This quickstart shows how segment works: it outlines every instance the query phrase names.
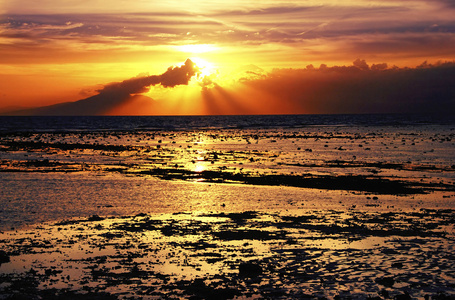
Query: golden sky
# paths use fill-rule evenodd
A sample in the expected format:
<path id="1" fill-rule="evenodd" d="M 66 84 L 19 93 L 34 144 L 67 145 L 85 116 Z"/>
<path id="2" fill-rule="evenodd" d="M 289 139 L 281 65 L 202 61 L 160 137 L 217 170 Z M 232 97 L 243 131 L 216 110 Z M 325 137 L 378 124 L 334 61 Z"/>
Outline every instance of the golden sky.
<path id="1" fill-rule="evenodd" d="M 187 114 L 278 113 L 318 113 L 306 103 L 288 104 L 282 102 L 296 93 L 277 92 L 272 88 L 278 76 L 292 76 L 300 83 L 288 86 L 296 91 L 310 94 L 316 91 L 297 89 L 309 81 L 310 64 L 317 70 L 325 67 L 354 66 L 361 70 L 361 62 L 366 63 L 368 69 L 414 68 L 426 62 L 432 66 L 439 62 L 454 61 L 455 55 L 455 2 L 451 0 L 319 1 L 253 1 L 89 0 L 0 0 L 0 108 L 15 106 L 40 106 L 83 99 L 96 95 L 107 84 L 137 77 L 164 74 L 169 67 L 181 66 L 189 57 L 197 65 L 199 72 L 186 84 L 170 87 L 152 85 L 139 101 L 153 103 L 148 110 L 137 111 L 125 102 L 106 113 L 119 114 Z M 302 78 L 309 79 L 301 84 Z M 306 70 L 305 76 L 299 70 Z"/>

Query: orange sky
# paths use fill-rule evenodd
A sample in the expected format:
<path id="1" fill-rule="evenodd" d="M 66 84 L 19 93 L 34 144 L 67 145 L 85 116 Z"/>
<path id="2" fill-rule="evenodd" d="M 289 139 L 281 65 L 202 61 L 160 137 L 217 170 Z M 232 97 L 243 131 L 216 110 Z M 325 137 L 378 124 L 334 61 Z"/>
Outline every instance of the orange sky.
<path id="1" fill-rule="evenodd" d="M 322 1 L 188 1 L 60 0 L 5 0 L 0 2 L 0 109 L 7 107 L 34 107 L 84 99 L 97 94 L 104 85 L 139 76 L 164 74 L 170 66 L 180 66 L 189 58 L 197 64 L 199 72 L 188 84 L 165 88 L 159 84 L 151 86 L 141 99 L 135 97 L 135 103 L 141 102 L 140 109 L 125 102 L 111 109 L 109 114 L 177 114 L 314 113 L 325 111 L 314 102 L 318 100 L 313 89 L 302 88 L 311 78 L 310 73 L 298 73 L 310 65 L 319 70 L 321 65 L 334 66 L 352 66 L 357 59 L 365 60 L 367 68 L 387 62 L 387 70 L 394 66 L 415 68 L 426 61 L 433 66 L 455 59 L 455 2 L 450 0 Z M 277 92 L 282 85 L 276 74 L 297 82 L 288 86 L 291 90 Z M 335 84 L 326 77 L 317 84 Z M 301 97 L 300 93 L 307 93 L 308 97 Z"/>

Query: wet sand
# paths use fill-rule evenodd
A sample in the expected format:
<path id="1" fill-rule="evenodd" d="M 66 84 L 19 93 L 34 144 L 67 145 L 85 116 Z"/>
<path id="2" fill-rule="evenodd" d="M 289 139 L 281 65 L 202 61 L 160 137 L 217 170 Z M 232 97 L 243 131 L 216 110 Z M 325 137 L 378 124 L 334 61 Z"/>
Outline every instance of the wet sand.
<path id="1" fill-rule="evenodd" d="M 14 133 L 1 135 L 0 143 L 0 178 L 3 185 L 0 230 L 0 299 L 159 299 L 164 298 L 219 299 L 301 299 L 366 299 L 453 299 L 455 295 L 454 238 L 455 198 L 452 131 L 393 128 L 360 130 L 355 128 L 315 129 L 264 130 L 95 132 Z"/>

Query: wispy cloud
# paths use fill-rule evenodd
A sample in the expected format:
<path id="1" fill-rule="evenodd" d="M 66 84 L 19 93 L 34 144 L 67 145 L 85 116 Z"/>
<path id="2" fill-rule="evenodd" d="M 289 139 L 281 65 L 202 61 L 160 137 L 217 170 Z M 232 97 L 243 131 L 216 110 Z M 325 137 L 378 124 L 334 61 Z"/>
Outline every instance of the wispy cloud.
<path id="1" fill-rule="evenodd" d="M 414 1 L 414 5 L 409 5 L 409 1 L 378 1 L 367 4 L 357 1 L 343 3 L 332 1 L 323 1 L 319 4 L 303 4 L 299 2 L 276 6 L 274 2 L 265 2 L 254 8 L 247 5 L 240 5 L 241 9 L 232 10 L 236 6 L 213 5 L 212 9 L 205 12 L 197 12 L 175 8 L 164 11 L 151 12 L 149 8 L 132 5 L 138 10 L 134 13 L 100 13 L 96 14 L 80 13 L 33 15 L 6 15 L 2 24 L 1 40 L 5 45 L 17 42 L 47 42 L 49 47 L 58 41 L 67 40 L 87 46 L 97 44 L 99 48 L 126 49 L 132 47 L 164 46 L 191 43 L 230 45 L 245 45 L 284 44 L 297 50 L 299 46 L 312 50 L 325 44 L 325 55 L 338 52 L 338 48 L 330 49 L 332 44 L 341 39 L 351 51 L 366 55 L 395 54 L 398 47 L 389 48 L 380 45 L 398 45 L 401 38 L 404 46 L 412 39 L 427 39 L 430 34 L 441 36 L 448 41 L 439 46 L 448 50 L 452 48 L 455 32 L 454 5 L 449 1 L 439 1 Z M 422 43 L 422 49 L 429 53 L 431 49 Z M 361 40 L 366 37 L 370 37 L 363 44 Z M 67 1 L 68 5 L 75 2 Z"/>

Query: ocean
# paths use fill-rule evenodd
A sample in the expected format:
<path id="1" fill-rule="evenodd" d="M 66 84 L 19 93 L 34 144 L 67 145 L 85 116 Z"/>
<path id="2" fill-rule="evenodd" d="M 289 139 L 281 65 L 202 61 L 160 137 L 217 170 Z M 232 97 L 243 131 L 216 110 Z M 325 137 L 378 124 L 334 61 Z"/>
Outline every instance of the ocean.
<path id="1" fill-rule="evenodd" d="M 455 121 L 453 114 L 444 115 L 402 114 L 380 114 L 336 115 L 256 115 L 234 116 L 78 116 L 48 116 L 16 116 L 12 117 L 0 116 L 0 132 L 20 132 L 31 131 L 38 132 L 61 131 L 87 131 L 146 130 L 178 130 L 252 128 L 258 129 L 283 128 L 300 128 L 309 126 L 407 126 L 454 125 Z"/>
<path id="2" fill-rule="evenodd" d="M 68 297 L 93 296 L 92 299 L 121 299 L 127 297 L 153 299 L 165 297 L 188 298 L 193 296 L 235 298 L 327 298 L 408 297 L 416 298 L 454 296 L 455 270 L 453 255 L 455 236 L 455 120 L 453 116 L 377 114 L 369 115 L 181 116 L 119 117 L 0 117 L 0 274 L 4 284 L 0 285 L 0 300 L 13 294 Z M 32 280 L 34 284 L 26 291 L 19 286 Z"/>

